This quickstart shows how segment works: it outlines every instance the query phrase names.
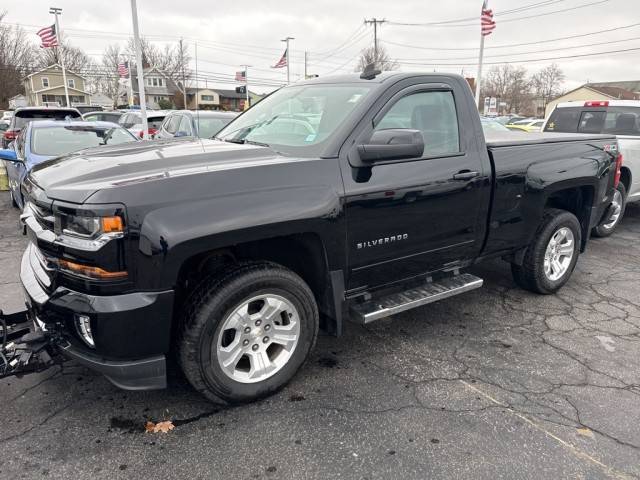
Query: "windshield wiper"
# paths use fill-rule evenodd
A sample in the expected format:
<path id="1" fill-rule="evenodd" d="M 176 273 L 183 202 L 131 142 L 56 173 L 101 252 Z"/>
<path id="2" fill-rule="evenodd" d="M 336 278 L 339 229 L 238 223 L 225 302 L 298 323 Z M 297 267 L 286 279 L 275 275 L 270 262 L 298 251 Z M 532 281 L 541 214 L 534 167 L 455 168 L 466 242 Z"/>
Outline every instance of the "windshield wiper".
<path id="1" fill-rule="evenodd" d="M 270 148 L 272 147 L 267 143 L 250 140 L 244 139 L 224 139 L 222 140 L 229 143 L 242 144 L 248 144 Z"/>

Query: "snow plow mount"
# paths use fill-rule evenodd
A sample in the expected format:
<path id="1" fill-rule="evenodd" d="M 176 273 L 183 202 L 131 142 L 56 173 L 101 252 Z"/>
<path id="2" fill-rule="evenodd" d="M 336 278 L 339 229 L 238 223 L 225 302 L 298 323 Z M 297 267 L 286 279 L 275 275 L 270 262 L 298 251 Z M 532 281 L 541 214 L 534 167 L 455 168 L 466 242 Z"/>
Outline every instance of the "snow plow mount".
<path id="1" fill-rule="evenodd" d="M 60 363 L 61 359 L 55 347 L 59 340 L 58 336 L 53 332 L 44 331 L 40 329 L 36 330 L 29 318 L 27 309 L 7 315 L 0 309 L 0 339 L 1 343 L 0 350 L 0 379 L 12 376 L 20 377 L 26 374 L 40 372 L 45 370 L 56 363 Z"/>

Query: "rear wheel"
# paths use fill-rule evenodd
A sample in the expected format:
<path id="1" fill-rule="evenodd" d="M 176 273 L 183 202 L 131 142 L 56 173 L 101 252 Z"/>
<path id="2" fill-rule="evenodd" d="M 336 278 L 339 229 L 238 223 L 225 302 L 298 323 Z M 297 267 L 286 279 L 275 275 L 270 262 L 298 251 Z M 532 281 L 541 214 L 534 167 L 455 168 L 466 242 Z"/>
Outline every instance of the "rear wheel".
<path id="1" fill-rule="evenodd" d="M 314 296 L 308 286 L 298 275 L 279 265 L 265 262 L 235 266 L 201 285 L 188 300 L 179 343 L 179 361 L 186 376 L 194 388 L 216 403 L 238 403 L 252 401 L 276 392 L 290 380 L 305 360 L 317 338 L 319 318 Z"/>
<path id="2" fill-rule="evenodd" d="M 598 237 L 609 237 L 623 218 L 626 207 L 626 196 L 627 194 L 625 185 L 621 182 L 620 182 L 613 195 L 611 214 L 599 225 L 593 229 L 593 234 Z"/>
<path id="3" fill-rule="evenodd" d="M 557 292 L 569 279 L 575 267 L 579 256 L 581 240 L 581 228 L 578 219 L 571 213 L 563 210 L 553 209 L 547 209 L 545 213 L 541 224 L 534 238 L 525 253 L 522 265 L 512 264 L 512 273 L 515 281 L 520 287 L 537 293 L 548 294 Z"/>

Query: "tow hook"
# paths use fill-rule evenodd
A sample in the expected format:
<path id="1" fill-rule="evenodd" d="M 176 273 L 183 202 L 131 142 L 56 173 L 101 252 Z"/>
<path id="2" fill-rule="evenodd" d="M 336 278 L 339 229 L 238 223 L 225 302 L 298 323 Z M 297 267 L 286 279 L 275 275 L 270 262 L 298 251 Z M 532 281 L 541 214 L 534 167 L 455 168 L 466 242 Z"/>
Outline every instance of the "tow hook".
<path id="1" fill-rule="evenodd" d="M 61 360 L 55 346 L 61 341 L 57 333 L 42 330 L 34 331 L 29 322 L 28 314 L 26 310 L 12 314 L 6 315 L 0 309 L 0 336 L 2 343 L 0 347 L 0 379 L 11 376 L 21 377 L 22 375 L 43 371 Z"/>

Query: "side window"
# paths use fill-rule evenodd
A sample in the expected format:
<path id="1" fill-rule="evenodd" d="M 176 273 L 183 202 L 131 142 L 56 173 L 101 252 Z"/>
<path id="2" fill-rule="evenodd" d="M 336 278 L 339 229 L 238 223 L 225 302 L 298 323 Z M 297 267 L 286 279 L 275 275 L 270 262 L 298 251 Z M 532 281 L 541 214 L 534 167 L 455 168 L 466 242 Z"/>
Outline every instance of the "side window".
<path id="1" fill-rule="evenodd" d="M 423 156 L 434 156 L 460 152 L 458 123 L 453 94 L 449 91 L 428 91 L 410 94 L 397 101 L 386 113 L 375 128 L 377 130 L 401 128 L 416 129 L 422 132 L 425 145 Z"/>
<path id="2" fill-rule="evenodd" d="M 188 116 L 184 115 L 186 116 L 182 116 L 182 117 L 178 131 L 183 132 L 185 132 L 188 136 L 192 136 L 192 131 L 191 122 Z"/>
<path id="3" fill-rule="evenodd" d="M 605 111 L 596 111 L 592 112 L 583 112 L 580 118 L 578 129 L 578 133 L 588 133 L 599 134 L 603 130 L 606 113 Z"/>
<path id="4" fill-rule="evenodd" d="M 180 123 L 181 115 L 171 115 L 166 127 L 166 131 L 172 135 L 173 135 L 178 131 L 178 127 Z"/>

